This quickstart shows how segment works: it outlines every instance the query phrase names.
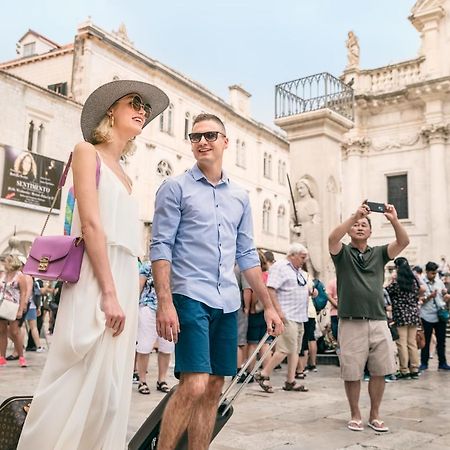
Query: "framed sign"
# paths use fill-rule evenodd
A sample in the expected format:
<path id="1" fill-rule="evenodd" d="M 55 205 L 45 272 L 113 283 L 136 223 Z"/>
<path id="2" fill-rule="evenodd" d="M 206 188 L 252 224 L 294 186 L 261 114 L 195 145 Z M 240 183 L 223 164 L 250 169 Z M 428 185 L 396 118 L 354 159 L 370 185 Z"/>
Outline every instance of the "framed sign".
<path id="1" fill-rule="evenodd" d="M 0 202 L 3 203 L 47 212 L 56 194 L 58 183 L 64 167 L 64 162 L 57 160 L 38 154 L 5 145 L 3 147 L 4 157 L 2 187 Z M 59 212 L 61 205 L 61 196 L 59 195 L 54 208 L 54 212 Z"/>

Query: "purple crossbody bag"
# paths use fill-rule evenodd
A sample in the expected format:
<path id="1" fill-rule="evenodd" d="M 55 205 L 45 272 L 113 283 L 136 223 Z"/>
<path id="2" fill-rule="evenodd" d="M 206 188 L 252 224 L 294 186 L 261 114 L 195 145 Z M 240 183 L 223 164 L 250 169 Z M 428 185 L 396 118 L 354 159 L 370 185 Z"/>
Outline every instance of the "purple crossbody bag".
<path id="1" fill-rule="evenodd" d="M 23 273 L 45 280 L 60 280 L 65 282 L 74 283 L 78 281 L 80 274 L 81 266 L 85 248 L 83 237 L 65 236 L 43 236 L 46 227 L 57 198 L 62 189 L 65 184 L 68 172 L 70 168 L 72 160 L 72 152 L 59 182 L 57 191 L 41 232 L 40 236 L 35 238 L 25 265 L 24 264 Z M 100 160 L 97 154 L 96 180 L 96 185 L 98 189 L 100 174 Z"/>

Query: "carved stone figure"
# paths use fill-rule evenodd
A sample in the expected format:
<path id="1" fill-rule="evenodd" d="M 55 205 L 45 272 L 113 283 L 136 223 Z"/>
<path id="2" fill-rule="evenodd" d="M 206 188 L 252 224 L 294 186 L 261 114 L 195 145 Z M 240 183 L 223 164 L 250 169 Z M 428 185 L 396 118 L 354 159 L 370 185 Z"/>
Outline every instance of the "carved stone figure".
<path id="1" fill-rule="evenodd" d="M 315 199 L 311 189 L 310 180 L 303 178 L 297 182 L 295 187 L 297 199 L 295 203 L 295 208 L 297 215 L 297 219 L 293 210 L 292 214 L 290 226 L 292 242 L 299 242 L 307 247 L 309 254 L 309 258 L 307 264 L 308 271 L 318 279 L 322 270 L 321 257 L 321 241 L 321 222 L 319 202 Z"/>
<path id="2" fill-rule="evenodd" d="M 347 56 L 348 60 L 347 65 L 348 68 L 353 67 L 359 67 L 360 49 L 358 39 L 352 31 L 348 31 L 348 38 L 346 42 L 347 52 Z"/>

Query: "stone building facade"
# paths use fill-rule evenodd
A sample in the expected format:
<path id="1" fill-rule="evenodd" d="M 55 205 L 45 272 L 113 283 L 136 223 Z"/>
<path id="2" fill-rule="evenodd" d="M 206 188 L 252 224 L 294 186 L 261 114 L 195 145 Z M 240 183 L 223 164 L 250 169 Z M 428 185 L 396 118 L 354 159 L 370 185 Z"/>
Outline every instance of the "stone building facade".
<path id="1" fill-rule="evenodd" d="M 82 104 L 90 93 L 101 84 L 117 79 L 136 79 L 156 84 L 169 95 L 170 105 L 163 115 L 150 124 L 136 140 L 137 152 L 126 161 L 126 169 L 134 183 L 134 190 L 139 200 L 142 237 L 145 247 L 151 235 L 155 191 L 166 176 L 179 174 L 194 164 L 188 137 L 194 117 L 201 112 L 211 112 L 224 119 L 230 143 L 224 158 L 225 170 L 230 177 L 248 190 L 252 206 L 256 245 L 283 254 L 289 243 L 289 195 L 286 178 L 289 162 L 289 145 L 283 135 L 252 119 L 250 113 L 250 94 L 238 85 L 231 86 L 229 103 L 223 100 L 196 82 L 138 51 L 129 39 L 125 27 L 121 26 L 117 32 L 108 33 L 89 21 L 79 26 L 73 43 L 62 46 L 31 30 L 19 40 L 17 59 L 0 64 L 0 126 L 3 131 L 0 144 L 26 149 L 65 161 L 74 145 L 82 139 L 79 124 L 79 120 Z M 0 253 L 8 252 L 8 241 L 15 229 L 18 238 L 31 242 L 44 220 L 44 213 L 0 203 Z M 51 218 L 49 231 L 56 233 L 62 229 L 63 213 Z M 31 133 L 29 128 L 32 120 L 34 128 Z M 35 136 L 30 145 L 30 134 Z"/>
<path id="2" fill-rule="evenodd" d="M 335 88 L 340 81 L 326 74 L 307 77 L 277 87 L 277 104 L 282 105 L 275 123 L 286 131 L 290 145 L 290 171 L 294 181 L 307 178 L 316 191 L 322 225 L 322 271 L 324 279 L 332 276 L 333 267 L 327 249 L 327 235 L 341 220 L 347 218 L 363 200 L 394 203 L 411 238 L 411 243 L 404 253 L 411 263 L 424 265 L 429 260 L 440 262 L 441 257 L 450 257 L 450 58 L 450 0 L 420 0 L 413 5 L 409 19 L 421 36 L 421 45 L 417 58 L 373 69 L 360 69 L 359 64 L 359 44 L 354 34 L 349 32 L 348 49 L 348 64 L 341 78 L 342 86 Z M 374 245 L 390 242 L 394 237 L 392 227 L 381 214 L 372 214 L 373 229 L 371 241 Z M 302 97 L 302 88 L 309 82 L 317 84 L 319 77 L 325 87 L 311 98 Z M 342 106 L 349 85 L 353 92 L 348 104 L 354 108 L 350 112 Z"/>

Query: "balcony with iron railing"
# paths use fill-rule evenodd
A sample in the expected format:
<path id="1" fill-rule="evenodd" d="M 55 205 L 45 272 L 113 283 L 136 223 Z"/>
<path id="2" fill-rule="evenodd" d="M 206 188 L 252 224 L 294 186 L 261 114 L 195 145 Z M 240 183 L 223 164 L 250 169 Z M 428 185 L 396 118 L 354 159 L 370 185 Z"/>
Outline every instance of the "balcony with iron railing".
<path id="1" fill-rule="evenodd" d="M 324 72 L 276 85 L 275 90 L 275 118 L 277 119 L 305 113 L 323 109 L 329 109 L 346 118 L 353 121 L 354 116 L 353 103 L 354 96 L 352 88 L 339 79 L 328 73 Z"/>

